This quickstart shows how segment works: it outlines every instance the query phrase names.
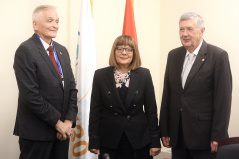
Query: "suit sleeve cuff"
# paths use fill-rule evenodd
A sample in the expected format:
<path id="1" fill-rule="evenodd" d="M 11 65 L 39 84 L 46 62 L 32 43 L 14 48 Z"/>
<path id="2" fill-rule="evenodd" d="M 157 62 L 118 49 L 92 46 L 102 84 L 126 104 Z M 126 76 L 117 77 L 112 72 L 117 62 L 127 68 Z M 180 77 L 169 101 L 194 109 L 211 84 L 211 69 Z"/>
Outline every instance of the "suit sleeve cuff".
<path id="1" fill-rule="evenodd" d="M 151 141 L 150 148 L 161 148 L 160 137 L 151 137 Z"/>
<path id="2" fill-rule="evenodd" d="M 92 149 L 100 149 L 100 140 L 97 136 L 97 138 L 91 138 L 90 136 L 89 141 L 89 150 Z"/>

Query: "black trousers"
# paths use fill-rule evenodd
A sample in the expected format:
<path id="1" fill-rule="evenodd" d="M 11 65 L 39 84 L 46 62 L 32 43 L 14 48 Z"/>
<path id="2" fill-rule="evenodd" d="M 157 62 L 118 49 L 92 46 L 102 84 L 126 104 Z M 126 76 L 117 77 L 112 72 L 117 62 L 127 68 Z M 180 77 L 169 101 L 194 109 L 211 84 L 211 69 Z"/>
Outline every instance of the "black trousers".
<path id="1" fill-rule="evenodd" d="M 48 141 L 38 141 L 30 140 L 19 138 L 20 151 L 20 155 L 19 159 L 68 159 L 69 141 L 69 139 L 68 139 L 64 141 L 60 141 L 58 140 L 50 142 Z"/>
<path id="2" fill-rule="evenodd" d="M 153 157 L 149 155 L 149 151 L 150 149 L 149 145 L 146 146 L 142 148 L 137 150 L 133 150 L 131 145 L 125 133 L 123 133 L 118 147 L 117 150 L 112 149 L 103 147 L 100 148 L 100 152 L 99 159 L 153 159 Z"/>
<path id="3" fill-rule="evenodd" d="M 175 148 L 172 148 L 172 159 L 215 159 L 216 155 L 216 153 L 211 153 L 211 149 L 203 150 L 189 150 L 186 145 L 184 141 L 184 139 L 182 127 L 181 116 L 180 117 L 179 129 L 178 135 L 177 144 Z M 208 144 L 210 144 L 209 142 Z"/>

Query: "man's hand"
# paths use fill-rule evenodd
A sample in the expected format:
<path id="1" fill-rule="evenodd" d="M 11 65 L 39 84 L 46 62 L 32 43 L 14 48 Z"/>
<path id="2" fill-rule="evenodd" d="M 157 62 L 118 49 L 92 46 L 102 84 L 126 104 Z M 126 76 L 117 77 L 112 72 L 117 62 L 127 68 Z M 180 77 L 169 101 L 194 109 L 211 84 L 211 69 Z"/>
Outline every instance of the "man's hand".
<path id="1" fill-rule="evenodd" d="M 151 148 L 149 154 L 150 152 L 150 156 L 155 156 L 159 154 L 161 150 L 160 148 Z"/>
<path id="2" fill-rule="evenodd" d="M 63 135 L 59 132 L 57 132 L 57 139 L 61 141 L 63 141 Z"/>
<path id="3" fill-rule="evenodd" d="M 161 138 L 164 146 L 168 148 L 170 148 L 169 144 L 170 140 L 170 138 L 168 137 L 163 137 Z"/>
<path id="4" fill-rule="evenodd" d="M 100 150 L 98 149 L 91 149 L 90 152 L 92 152 L 92 153 L 100 155 Z"/>
<path id="5" fill-rule="evenodd" d="M 61 141 L 65 140 L 71 136 L 72 132 L 72 127 L 71 129 L 72 123 L 72 121 L 70 120 L 65 120 L 64 123 L 61 121 L 59 119 L 55 127 L 56 129 L 60 134 L 57 133 L 57 139 L 60 139 Z"/>
<path id="6" fill-rule="evenodd" d="M 218 142 L 214 141 L 211 141 L 211 145 L 210 143 L 211 149 L 211 153 L 217 152 L 218 148 Z"/>
<path id="7" fill-rule="evenodd" d="M 66 124 L 67 128 L 68 128 L 66 132 L 67 137 L 70 137 L 72 133 L 72 126 L 73 122 L 70 120 L 66 120 L 65 119 L 64 124 Z"/>

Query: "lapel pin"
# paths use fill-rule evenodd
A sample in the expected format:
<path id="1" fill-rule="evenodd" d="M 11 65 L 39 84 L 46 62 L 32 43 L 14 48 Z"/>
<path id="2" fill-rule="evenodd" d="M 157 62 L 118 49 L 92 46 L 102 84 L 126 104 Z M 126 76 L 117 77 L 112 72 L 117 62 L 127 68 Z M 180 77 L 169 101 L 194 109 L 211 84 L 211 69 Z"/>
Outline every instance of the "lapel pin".
<path id="1" fill-rule="evenodd" d="M 138 95 L 138 91 L 135 91 L 135 95 Z"/>
<path id="2" fill-rule="evenodd" d="M 205 61 L 205 59 L 202 59 L 202 61 Z"/>
<path id="3" fill-rule="evenodd" d="M 107 95 L 110 95 L 112 93 L 109 91 L 108 90 Z"/>
<path id="4" fill-rule="evenodd" d="M 59 53 L 62 55 L 62 52 Z"/>

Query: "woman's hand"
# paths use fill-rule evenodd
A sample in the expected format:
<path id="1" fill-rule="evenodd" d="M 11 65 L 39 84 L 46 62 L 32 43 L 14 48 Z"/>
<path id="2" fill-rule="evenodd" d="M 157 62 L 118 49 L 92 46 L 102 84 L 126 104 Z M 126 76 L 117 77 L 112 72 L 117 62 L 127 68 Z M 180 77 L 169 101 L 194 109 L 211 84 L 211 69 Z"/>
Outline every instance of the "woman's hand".
<path id="1" fill-rule="evenodd" d="M 159 154 L 161 150 L 161 148 L 151 148 L 150 151 L 150 156 L 155 156 Z"/>
<path id="2" fill-rule="evenodd" d="M 168 137 L 163 137 L 161 138 L 164 146 L 168 148 L 170 148 L 169 142 L 170 144 L 170 138 Z"/>
<path id="3" fill-rule="evenodd" d="M 92 152 L 92 153 L 100 155 L 100 150 L 98 149 L 91 149 L 90 152 Z"/>

